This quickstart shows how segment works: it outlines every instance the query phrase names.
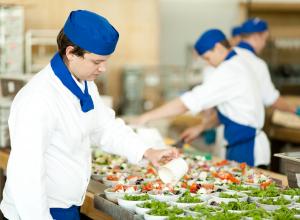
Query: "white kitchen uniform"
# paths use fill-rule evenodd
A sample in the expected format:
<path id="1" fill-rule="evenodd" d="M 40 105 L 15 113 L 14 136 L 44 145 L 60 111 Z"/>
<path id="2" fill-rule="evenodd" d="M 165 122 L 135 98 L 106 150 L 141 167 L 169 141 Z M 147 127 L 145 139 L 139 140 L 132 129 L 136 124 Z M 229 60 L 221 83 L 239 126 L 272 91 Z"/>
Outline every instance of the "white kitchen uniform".
<path id="1" fill-rule="evenodd" d="M 255 55 L 255 54 L 250 48 L 248 49 L 237 46 L 234 49 L 237 53 L 245 58 L 245 61 L 249 63 L 249 64 L 252 68 L 252 73 L 254 73 L 257 78 L 260 88 L 262 99 L 265 106 L 271 106 L 278 98 L 280 94 L 278 90 L 277 90 L 272 82 L 270 75 L 270 73 L 267 65 L 266 62 L 259 57 Z M 243 45 L 246 43 L 242 42 L 239 44 Z"/>
<path id="2" fill-rule="evenodd" d="M 48 208 L 68 208 L 73 205 L 80 206 L 84 200 L 91 173 L 91 145 L 99 146 L 107 152 L 127 157 L 131 163 L 139 162 L 147 148 L 132 130 L 124 124 L 123 120 L 115 119 L 115 112 L 104 105 L 94 82 L 88 82 L 89 91 L 94 103 L 94 109 L 84 113 L 81 108 L 78 98 L 68 90 L 54 73 L 49 64 L 33 78 L 17 95 L 13 102 L 9 119 L 9 126 L 11 138 L 11 151 L 7 169 L 8 178 L 5 187 L 1 204 L 1 209 L 5 217 L 11 220 L 48 220 L 52 219 Z M 84 85 L 75 80 L 79 87 L 84 91 Z"/>
<path id="3" fill-rule="evenodd" d="M 216 138 L 212 153 L 216 156 L 223 159 L 225 158 L 226 152 L 225 145 L 226 147 L 226 141 L 224 138 L 224 126 L 225 125 L 221 124 L 216 127 Z M 203 77 L 203 83 L 204 83 L 213 75 L 216 68 L 208 64 L 206 64 L 203 69 L 202 73 Z"/>
<path id="4" fill-rule="evenodd" d="M 270 160 L 270 150 L 268 141 L 264 132 L 261 130 L 264 123 L 264 108 L 260 92 L 259 84 L 254 76 L 253 72 L 248 63 L 239 55 L 235 55 L 218 66 L 213 74 L 205 83 L 182 95 L 181 99 L 187 108 L 194 113 L 216 106 L 219 113 L 232 121 L 238 124 L 256 129 L 254 136 L 254 161 L 253 165 L 269 164 Z M 226 124 L 225 126 L 225 139 L 226 137 Z M 241 135 L 237 131 L 236 136 Z M 236 143 L 240 143 L 238 139 Z"/>

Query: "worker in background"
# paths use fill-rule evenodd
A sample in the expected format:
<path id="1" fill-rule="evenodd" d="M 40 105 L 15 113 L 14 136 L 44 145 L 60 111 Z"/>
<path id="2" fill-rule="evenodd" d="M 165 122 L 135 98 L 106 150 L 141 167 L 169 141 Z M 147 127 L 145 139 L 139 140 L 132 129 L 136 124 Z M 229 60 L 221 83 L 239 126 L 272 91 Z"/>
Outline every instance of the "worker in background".
<path id="1" fill-rule="evenodd" d="M 212 76 L 203 84 L 196 87 L 192 90 L 158 108 L 146 113 L 135 119 L 135 124 L 144 124 L 152 120 L 183 114 L 189 110 L 194 113 L 200 112 L 217 106 L 218 121 L 225 125 L 224 135 L 228 143 L 226 155 L 227 159 L 234 160 L 238 162 L 245 162 L 251 166 L 270 163 L 270 150 L 266 136 L 262 129 L 264 121 L 264 109 L 256 80 L 248 63 L 232 49 L 221 30 L 212 29 L 205 32 L 197 41 L 194 47 L 198 54 L 209 63 L 216 68 Z"/>
<path id="2" fill-rule="evenodd" d="M 252 67 L 257 79 L 257 82 L 260 86 L 260 90 L 263 102 L 266 107 L 270 106 L 275 109 L 300 115 L 300 108 L 295 107 L 297 106 L 290 105 L 281 97 L 279 91 L 275 87 L 272 82 L 269 70 L 267 65 L 265 61 L 258 56 L 265 47 L 269 36 L 268 26 L 267 22 L 261 19 L 257 18 L 253 18 L 246 21 L 242 24 L 241 29 L 241 42 L 234 48 L 238 54 L 244 57 L 245 59 Z"/>
<path id="3" fill-rule="evenodd" d="M 212 109 L 205 110 L 202 115 L 202 120 L 200 124 L 190 127 L 186 129 L 181 133 L 180 138 L 184 140 L 187 144 L 192 142 L 204 132 L 204 136 L 213 136 L 214 132 L 213 132 L 215 127 L 219 124 L 216 109 L 212 108 Z M 241 26 L 234 26 L 231 31 L 231 37 L 229 40 L 231 47 L 235 47 L 241 40 L 241 30 L 242 30 Z M 208 64 L 206 65 L 205 65 L 202 72 L 203 74 L 203 84 L 212 75 L 215 69 L 215 68 Z"/>
<path id="4" fill-rule="evenodd" d="M 270 73 L 266 62 L 257 56 L 265 47 L 269 34 L 267 22 L 258 18 L 246 20 L 240 27 L 233 28 L 232 35 L 238 32 L 240 41 L 234 49 L 237 53 L 245 58 L 245 59 L 252 67 L 257 79 L 257 83 L 260 85 L 260 89 L 263 102 L 264 106 L 269 107 L 283 111 L 294 113 L 300 116 L 300 109 L 295 106 L 289 104 L 281 97 L 279 92 L 272 83 Z M 184 131 L 181 135 L 183 139 L 190 143 L 195 139 L 204 131 L 210 129 L 217 124 L 218 119 L 213 111 L 210 111 L 210 117 L 204 119 L 203 123 L 189 128 Z M 261 166 L 261 168 L 268 168 L 265 166 Z"/>
<path id="5" fill-rule="evenodd" d="M 79 10 L 71 12 L 63 28 L 57 36 L 58 51 L 52 58 L 50 63 L 42 70 L 18 93 L 13 102 L 9 118 L 9 124 L 11 143 L 11 151 L 7 168 L 7 179 L 4 190 L 1 205 L 1 210 L 6 218 L 12 220 L 80 220 L 79 207 L 83 203 L 90 178 L 91 170 L 91 145 L 102 147 L 103 151 L 127 157 L 130 163 L 137 163 L 144 157 L 157 165 L 160 159 L 177 158 L 177 150 L 172 149 L 160 150 L 155 150 L 144 144 L 130 128 L 126 126 L 122 120 L 116 119 L 113 110 L 105 106 L 93 81 L 106 70 L 106 62 L 114 51 L 119 37 L 118 31 L 103 17 L 90 11 Z"/>

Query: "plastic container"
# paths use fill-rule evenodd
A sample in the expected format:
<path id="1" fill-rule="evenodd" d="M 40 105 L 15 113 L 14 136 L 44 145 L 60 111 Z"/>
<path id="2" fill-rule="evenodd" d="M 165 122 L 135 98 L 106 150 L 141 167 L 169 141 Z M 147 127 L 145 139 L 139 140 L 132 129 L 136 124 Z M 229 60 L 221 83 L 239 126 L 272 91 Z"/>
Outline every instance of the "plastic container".
<path id="1" fill-rule="evenodd" d="M 175 184 L 187 173 L 188 169 L 188 165 L 184 159 L 182 158 L 178 158 L 171 161 L 163 166 L 159 168 L 158 173 L 160 178 L 164 183 L 168 183 Z"/>

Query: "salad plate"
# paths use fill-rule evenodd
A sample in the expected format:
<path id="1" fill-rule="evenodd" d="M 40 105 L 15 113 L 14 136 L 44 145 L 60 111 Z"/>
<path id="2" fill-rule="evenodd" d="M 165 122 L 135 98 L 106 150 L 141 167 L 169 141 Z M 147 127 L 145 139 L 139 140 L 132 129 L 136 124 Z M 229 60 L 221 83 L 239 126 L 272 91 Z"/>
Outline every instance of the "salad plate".
<path id="1" fill-rule="evenodd" d="M 201 199 L 199 196 L 192 196 L 190 192 L 188 191 L 186 191 L 176 200 L 172 202 L 171 203 L 171 204 L 180 208 L 183 208 L 193 206 L 200 204 L 204 204 L 206 202 L 202 200 Z"/>
<path id="2" fill-rule="evenodd" d="M 119 184 L 118 184 L 111 188 L 109 188 L 104 190 L 104 193 L 107 199 L 113 202 L 117 203 L 117 199 L 120 198 L 124 197 L 125 194 L 139 194 L 140 192 L 140 191 L 137 186 L 133 185 L 131 186 Z"/>
<path id="3" fill-rule="evenodd" d="M 168 208 L 170 205 L 165 202 L 155 201 L 157 200 L 150 200 L 152 201 L 147 201 L 142 203 L 136 204 L 135 211 L 136 213 L 140 215 L 144 215 L 144 214 L 152 209 L 163 208 Z"/>
<path id="4" fill-rule="evenodd" d="M 293 204 L 290 200 L 286 200 L 284 197 L 280 197 L 275 199 L 271 198 L 268 198 L 260 199 L 257 201 L 256 202 L 258 206 L 263 208 L 268 211 L 273 211 L 279 209 L 284 206 L 287 207 L 289 207 L 293 205 Z"/>
<path id="5" fill-rule="evenodd" d="M 242 202 L 243 201 L 247 201 L 248 197 L 246 194 L 238 192 L 226 191 L 228 192 L 218 192 L 213 194 L 211 200 L 216 201 L 218 203 L 223 203 L 221 202 L 228 203 L 234 201 L 238 201 Z"/>
<path id="6" fill-rule="evenodd" d="M 137 204 L 142 203 L 146 201 L 150 200 L 149 195 L 147 194 L 129 195 L 125 194 L 122 198 L 118 198 L 117 201 L 120 206 L 128 210 L 135 211 L 135 208 Z"/>
<path id="7" fill-rule="evenodd" d="M 181 209 L 177 207 L 172 207 L 170 208 L 158 208 L 152 209 L 144 214 L 144 219 L 147 220 L 167 220 L 169 215 L 182 216 L 184 215 L 184 211 Z"/>

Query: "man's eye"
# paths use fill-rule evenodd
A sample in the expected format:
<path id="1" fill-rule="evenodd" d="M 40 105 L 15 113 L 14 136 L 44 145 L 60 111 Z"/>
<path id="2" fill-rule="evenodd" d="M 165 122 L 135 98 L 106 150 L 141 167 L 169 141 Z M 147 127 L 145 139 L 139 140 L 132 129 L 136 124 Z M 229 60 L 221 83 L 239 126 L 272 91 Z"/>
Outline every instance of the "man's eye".
<path id="1" fill-rule="evenodd" d="M 101 63 L 100 62 L 94 61 L 92 62 L 97 65 Z"/>

